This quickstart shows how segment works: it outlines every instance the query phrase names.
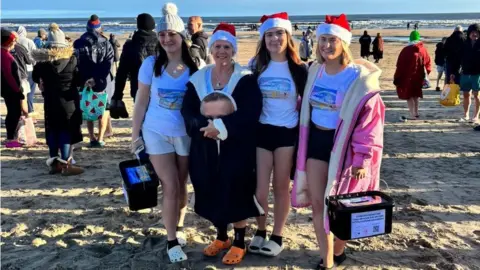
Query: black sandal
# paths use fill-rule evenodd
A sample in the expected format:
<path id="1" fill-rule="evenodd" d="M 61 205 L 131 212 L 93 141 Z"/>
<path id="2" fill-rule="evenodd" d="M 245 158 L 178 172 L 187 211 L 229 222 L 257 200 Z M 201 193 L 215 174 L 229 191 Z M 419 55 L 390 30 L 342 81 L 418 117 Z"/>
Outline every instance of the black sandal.
<path id="1" fill-rule="evenodd" d="M 341 255 L 334 255 L 334 263 L 338 266 L 342 264 L 347 258 L 347 257 L 344 250 Z M 334 269 L 333 267 L 327 268 L 323 266 L 323 259 L 321 259 L 317 267 L 318 270 L 329 269 Z"/>

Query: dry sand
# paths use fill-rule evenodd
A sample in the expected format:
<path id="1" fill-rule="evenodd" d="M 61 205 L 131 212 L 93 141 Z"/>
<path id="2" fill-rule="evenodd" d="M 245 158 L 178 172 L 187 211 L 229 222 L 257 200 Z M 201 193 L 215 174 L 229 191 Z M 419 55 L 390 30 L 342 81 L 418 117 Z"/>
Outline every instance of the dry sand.
<path id="1" fill-rule="evenodd" d="M 106 149 L 88 149 L 85 142 L 75 153 L 75 158 L 87 171 L 80 177 L 49 176 L 45 162 L 48 154 L 44 139 L 43 116 L 40 116 L 36 128 L 41 144 L 34 148 L 15 150 L 2 149 L 1 269 L 215 269 L 204 267 L 212 265 L 219 269 L 233 269 L 221 264 L 221 258 L 207 259 L 202 256 L 202 248 L 215 237 L 213 227 L 206 221 L 196 216 L 190 207 L 186 219 L 186 231 L 189 242 L 186 251 L 190 261 L 179 264 L 169 264 L 166 252 L 166 232 L 162 224 L 160 205 L 152 211 L 131 212 L 127 209 L 120 185 L 121 180 L 117 167 L 120 161 L 129 159 L 130 120 L 113 120 L 115 137 L 107 140 Z M 396 200 L 393 231 L 390 235 L 349 242 L 347 252 L 349 258 L 340 269 L 480 269 L 480 133 L 472 131 L 471 125 L 455 121 L 461 116 L 462 107 L 444 108 L 437 103 L 438 93 L 428 89 L 420 105 L 421 120 L 403 123 L 397 119 L 407 113 L 406 102 L 397 99 L 392 82 L 397 56 L 404 44 L 388 43 L 385 47 L 385 58 L 379 65 L 383 72 L 381 84 L 384 91 L 382 95 L 387 106 L 384 155 L 381 178 L 388 183 L 388 188 L 383 182 L 380 186 Z M 310 209 L 292 209 L 288 219 L 285 235 L 285 250 L 276 259 L 250 255 L 234 269 L 313 269 L 320 259 L 312 225 Z M 238 61 L 245 64 L 254 52 L 255 40 L 241 39 Z M 423 35 L 441 37 L 451 32 L 428 30 Z M 35 109 L 42 115 L 43 107 L 41 95 L 35 97 Z M 247 234 L 249 239 L 256 228 L 252 219 Z M 407 35 L 407 31 L 391 30 L 389 35 Z M 352 48 L 354 55 L 359 55 L 359 43 L 353 43 Z M 132 113 L 132 98 L 126 98 L 128 109 Z M 428 50 L 433 58 L 434 44 L 427 44 Z M 432 80 L 437 76 L 435 71 L 429 76 Z M 2 102 L 1 113 L 6 113 Z M 194 192 L 189 185 L 190 195 Z"/>

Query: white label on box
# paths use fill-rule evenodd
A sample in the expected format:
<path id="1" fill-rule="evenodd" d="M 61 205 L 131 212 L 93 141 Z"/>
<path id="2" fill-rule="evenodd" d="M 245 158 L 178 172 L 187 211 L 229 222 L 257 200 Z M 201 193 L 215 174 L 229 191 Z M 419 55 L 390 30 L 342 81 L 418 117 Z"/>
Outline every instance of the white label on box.
<path id="1" fill-rule="evenodd" d="M 352 213 L 351 218 L 351 239 L 354 239 L 366 237 L 383 234 L 385 233 L 385 223 L 386 219 L 385 214 L 385 209 L 381 210 L 371 211 L 366 212 L 356 213 Z"/>

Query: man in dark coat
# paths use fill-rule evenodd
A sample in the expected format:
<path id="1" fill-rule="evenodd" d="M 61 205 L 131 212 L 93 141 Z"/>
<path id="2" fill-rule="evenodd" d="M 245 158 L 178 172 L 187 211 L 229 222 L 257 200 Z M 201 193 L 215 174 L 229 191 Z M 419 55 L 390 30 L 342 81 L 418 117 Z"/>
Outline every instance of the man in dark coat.
<path id="1" fill-rule="evenodd" d="M 191 36 L 192 46 L 191 51 L 198 50 L 199 56 L 200 54 L 201 59 L 208 63 L 209 63 L 208 50 L 208 34 L 203 31 L 203 22 L 201 16 L 193 16 L 189 18 L 188 27 L 188 31 Z"/>
<path id="2" fill-rule="evenodd" d="M 372 42 L 371 36 L 369 36 L 367 31 L 364 31 L 364 32 L 363 36 L 360 37 L 359 42 L 361 46 L 361 57 L 366 59 L 368 60 L 370 53 L 370 45 Z"/>
<path id="3" fill-rule="evenodd" d="M 464 117 L 461 119 L 466 121 L 471 119 L 472 122 L 477 123 L 479 122 L 480 108 L 480 98 L 479 94 L 480 90 L 480 24 L 473 24 L 469 26 L 467 33 L 467 39 L 464 44 L 462 60 L 461 64 L 462 68 L 462 73 L 460 83 L 460 87 L 464 97 L 463 101 L 464 103 Z M 473 91 L 474 105 L 475 107 L 473 117 L 469 118 L 469 113 L 471 102 L 472 93 Z"/>
<path id="4" fill-rule="evenodd" d="M 87 23 L 87 30 L 79 39 L 74 42 L 74 47 L 78 62 L 78 68 L 80 79 L 80 85 L 85 85 L 91 87 L 94 92 L 106 92 L 108 95 L 107 108 L 109 107 L 111 98 L 113 94 L 113 77 L 111 73 L 111 69 L 114 58 L 114 51 L 108 39 L 102 35 L 102 29 L 100 20 L 97 15 L 92 15 Z M 103 147 L 105 134 L 110 122 L 109 110 L 106 110 L 99 124 L 99 132 L 97 137 L 95 136 L 93 122 L 87 120 L 87 126 L 89 133 L 91 147 Z"/>
<path id="5" fill-rule="evenodd" d="M 155 30 L 155 22 L 153 17 L 150 14 L 144 13 L 137 16 L 137 31 L 133 34 L 132 39 L 126 41 L 123 47 L 122 53 L 120 57 L 120 63 L 115 80 L 115 89 L 110 108 L 112 118 L 116 119 L 120 118 L 128 118 L 128 113 L 122 100 L 123 98 L 123 92 L 128 78 L 130 78 L 130 95 L 134 100 L 138 89 L 138 73 L 144 59 L 152 55 L 156 55 L 156 50 L 159 43 Z"/>
<path id="6" fill-rule="evenodd" d="M 447 38 L 446 42 L 444 46 L 446 58 L 446 77 L 449 81 L 451 75 L 455 75 L 455 83 L 458 84 L 460 83 L 460 72 L 463 46 L 466 40 L 465 35 L 461 26 L 457 26 L 451 36 Z"/>
<path id="7" fill-rule="evenodd" d="M 437 43 L 435 53 L 435 62 L 437 70 L 437 78 L 436 91 L 441 91 L 440 86 L 439 88 L 439 83 L 445 70 L 445 61 L 446 63 L 445 56 L 446 58 L 445 49 L 445 43 L 447 39 L 448 38 L 442 38 L 441 42 Z M 449 79 L 450 78 L 446 78 L 446 82 L 448 83 Z"/>

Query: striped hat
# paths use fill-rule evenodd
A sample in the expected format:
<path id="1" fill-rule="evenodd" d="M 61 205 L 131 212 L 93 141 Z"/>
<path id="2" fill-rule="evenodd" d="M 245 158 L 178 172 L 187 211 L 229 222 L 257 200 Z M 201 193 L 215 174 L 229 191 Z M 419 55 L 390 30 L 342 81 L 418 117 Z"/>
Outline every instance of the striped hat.
<path id="1" fill-rule="evenodd" d="M 99 31 L 101 28 L 101 23 L 99 17 L 97 15 L 93 14 L 90 18 L 87 23 L 87 30 L 92 30 Z"/>

